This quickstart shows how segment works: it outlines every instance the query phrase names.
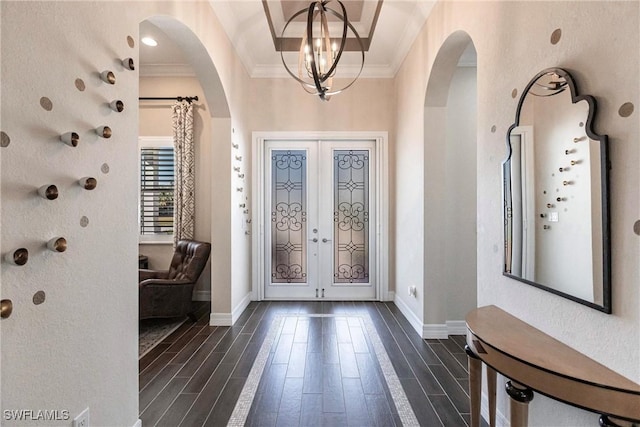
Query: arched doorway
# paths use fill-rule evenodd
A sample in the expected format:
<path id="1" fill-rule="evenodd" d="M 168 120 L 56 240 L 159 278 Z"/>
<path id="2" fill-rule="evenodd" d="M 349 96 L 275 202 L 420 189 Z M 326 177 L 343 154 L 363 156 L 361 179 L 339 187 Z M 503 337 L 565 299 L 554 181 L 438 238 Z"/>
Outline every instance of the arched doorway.
<path id="1" fill-rule="evenodd" d="M 427 86 L 424 111 L 425 159 L 425 245 L 424 324 L 423 337 L 428 338 L 446 338 L 448 334 L 464 334 L 464 318 L 466 313 L 477 306 L 477 273 L 476 214 L 477 210 L 476 189 L 476 141 L 477 93 L 476 53 L 472 40 L 466 32 L 458 31 L 449 36 L 440 49 L 436 57 Z"/>
<path id="2" fill-rule="evenodd" d="M 142 29 L 144 25 L 150 25 L 160 31 L 183 57 L 189 71 L 185 75 L 183 67 L 167 67 L 166 71 L 154 69 L 152 73 L 142 73 L 145 63 L 141 63 L 141 96 L 150 97 L 192 96 L 199 95 L 194 114 L 194 137 L 196 143 L 196 239 L 213 243 L 209 266 L 203 273 L 195 290 L 196 299 L 212 301 L 212 312 L 231 312 L 231 237 L 228 232 L 231 227 L 231 163 L 232 133 L 229 103 L 217 70 L 209 53 L 203 43 L 190 27 L 172 16 L 159 15 L 147 18 L 141 25 L 141 37 L 145 35 Z M 166 268 L 173 253 L 170 245 L 161 249 L 164 255 L 157 258 L 162 264 L 150 268 Z M 165 105 L 151 105 L 157 110 L 162 109 L 164 120 L 171 121 L 170 101 L 165 101 Z M 165 122 L 163 135 L 170 134 L 171 124 Z M 142 121 L 143 111 L 142 105 L 139 111 Z M 140 126 L 140 135 L 147 131 Z M 216 295 L 215 301 L 211 297 L 212 293 Z M 152 122 L 146 129 L 154 127 Z"/>

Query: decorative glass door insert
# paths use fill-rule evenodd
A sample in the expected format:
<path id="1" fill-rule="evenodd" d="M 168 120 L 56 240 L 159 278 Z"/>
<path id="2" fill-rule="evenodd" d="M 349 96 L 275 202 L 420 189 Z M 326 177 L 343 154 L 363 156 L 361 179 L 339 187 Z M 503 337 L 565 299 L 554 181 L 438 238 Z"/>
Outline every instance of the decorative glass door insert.
<path id="1" fill-rule="evenodd" d="M 375 201 L 372 175 L 375 162 L 375 145 L 373 141 L 268 141 L 265 150 L 265 225 L 269 225 L 265 237 L 266 274 L 265 281 L 265 298 L 288 299 L 374 299 L 376 295 L 375 283 L 371 274 L 375 251 L 375 238 L 370 225 L 375 216 Z"/>
<path id="2" fill-rule="evenodd" d="M 369 277 L 368 246 L 369 236 L 369 150 L 335 150 L 334 155 L 334 180 L 333 184 L 334 192 L 334 237 L 337 241 L 334 245 L 334 283 L 367 283 Z"/>
<path id="3" fill-rule="evenodd" d="M 271 224 L 271 279 L 273 283 L 305 283 L 307 278 L 306 245 L 306 213 L 307 209 L 306 192 L 307 184 L 306 180 L 307 160 L 306 151 L 298 150 L 273 150 L 271 158 L 272 179 Z"/>

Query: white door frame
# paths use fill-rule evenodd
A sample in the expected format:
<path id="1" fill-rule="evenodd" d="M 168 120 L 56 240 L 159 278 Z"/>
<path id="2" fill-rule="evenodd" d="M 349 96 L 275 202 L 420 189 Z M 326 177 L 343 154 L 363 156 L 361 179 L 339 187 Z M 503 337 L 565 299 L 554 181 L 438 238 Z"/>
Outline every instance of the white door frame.
<path id="1" fill-rule="evenodd" d="M 376 222 L 374 226 L 376 231 L 377 251 L 375 255 L 376 293 L 376 300 L 385 301 L 392 301 L 394 296 L 389 293 L 388 263 L 389 259 L 389 213 L 388 166 L 388 133 L 380 131 L 346 132 L 314 132 L 303 131 L 299 132 L 252 132 L 252 212 L 253 224 L 252 231 L 252 299 L 260 301 L 264 299 L 266 263 L 264 241 L 265 226 L 263 213 L 265 208 L 264 177 L 264 145 L 266 140 L 289 140 L 293 141 L 308 140 L 375 140 L 376 160 L 375 168 L 376 172 Z"/>

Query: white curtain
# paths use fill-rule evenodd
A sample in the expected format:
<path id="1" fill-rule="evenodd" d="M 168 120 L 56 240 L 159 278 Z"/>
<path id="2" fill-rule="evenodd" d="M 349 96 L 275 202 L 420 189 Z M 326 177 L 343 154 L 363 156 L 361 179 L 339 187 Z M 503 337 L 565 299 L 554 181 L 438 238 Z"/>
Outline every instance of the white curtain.
<path id="1" fill-rule="evenodd" d="M 195 227 L 195 153 L 193 131 L 193 105 L 186 101 L 178 101 L 172 106 L 175 158 L 175 183 L 174 206 L 174 247 L 179 239 L 193 239 Z"/>

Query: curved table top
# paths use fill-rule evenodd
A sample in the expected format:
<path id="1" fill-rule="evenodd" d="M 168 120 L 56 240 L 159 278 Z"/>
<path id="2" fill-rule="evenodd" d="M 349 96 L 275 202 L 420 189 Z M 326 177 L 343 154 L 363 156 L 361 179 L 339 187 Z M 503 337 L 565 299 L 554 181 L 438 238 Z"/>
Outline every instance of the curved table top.
<path id="1" fill-rule="evenodd" d="M 523 363 L 550 373 L 583 383 L 640 396 L 640 385 L 619 374 L 539 330 L 511 315 L 496 306 L 485 306 L 472 311 L 466 316 L 467 328 L 485 344 L 490 346 L 502 353 Z"/>

